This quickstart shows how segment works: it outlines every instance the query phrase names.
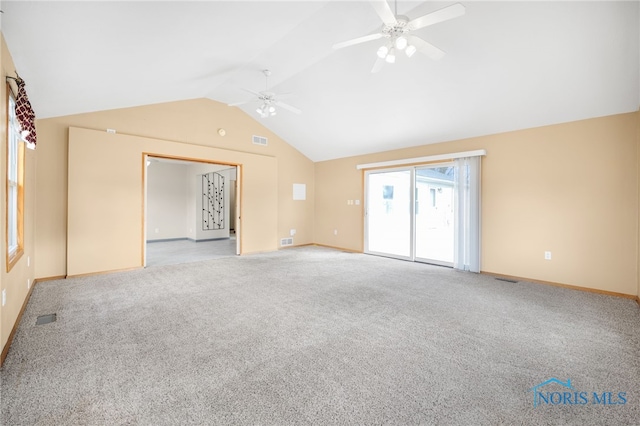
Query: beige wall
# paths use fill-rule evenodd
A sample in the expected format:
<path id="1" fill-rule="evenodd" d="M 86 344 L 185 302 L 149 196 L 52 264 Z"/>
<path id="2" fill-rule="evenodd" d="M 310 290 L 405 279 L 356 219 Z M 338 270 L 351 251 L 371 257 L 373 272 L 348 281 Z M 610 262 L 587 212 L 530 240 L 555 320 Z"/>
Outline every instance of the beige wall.
<path id="1" fill-rule="evenodd" d="M 277 250 L 278 228 L 278 165 L 275 157 L 266 156 L 195 145 L 189 145 L 173 142 L 86 129 L 69 128 L 69 167 L 67 243 L 67 276 L 142 267 L 143 239 L 143 175 L 145 167 L 144 153 L 191 158 L 237 164 L 241 166 L 242 179 L 241 194 L 242 199 L 241 248 L 243 254 Z M 310 227 L 312 218 L 308 218 Z"/>
<path id="2" fill-rule="evenodd" d="M 206 99 L 190 100 L 38 120 L 39 154 L 37 190 L 39 207 L 35 217 L 37 229 L 36 255 L 40 260 L 36 267 L 36 277 L 67 276 L 67 240 L 68 136 L 70 127 L 98 130 L 97 134 L 107 137 L 106 128 L 115 129 L 118 137 L 127 135 L 158 140 L 157 144 L 180 156 L 209 155 L 210 151 L 198 149 L 203 147 L 270 158 L 277 163 L 276 172 L 277 178 L 271 189 L 276 198 L 277 219 L 276 240 L 287 237 L 291 228 L 296 228 L 295 245 L 313 243 L 314 185 L 313 163 L 292 147 L 262 126 L 259 122 L 238 109 Z M 292 183 L 306 183 L 308 188 L 307 201 L 292 201 Z M 243 241 L 245 251 L 254 251 L 263 247 L 263 243 L 255 244 L 248 232 L 248 240 Z M 268 136 L 270 142 L 267 147 L 252 144 L 252 135 Z M 226 136 L 222 137 L 216 132 L 220 128 L 226 129 Z M 94 147 L 96 153 L 103 151 L 98 142 Z M 150 152 L 155 152 L 153 142 L 148 147 Z M 121 165 L 112 164 L 114 168 L 121 169 Z M 136 159 L 136 167 L 140 166 Z"/>
<path id="3" fill-rule="evenodd" d="M 363 250 L 363 206 L 347 205 L 349 199 L 363 199 L 363 172 L 356 170 L 357 164 L 481 149 L 488 150 L 482 164 L 482 271 L 628 294 L 638 294 L 638 151 L 638 112 L 607 117 L 368 155 L 316 163 L 315 174 L 316 190 L 315 241 L 320 244 L 355 250 Z M 543 254 L 547 250 L 552 252 L 552 261 L 545 261 Z"/>
<path id="4" fill-rule="evenodd" d="M 35 259 L 34 252 L 34 226 L 35 194 L 36 151 L 26 149 L 24 191 L 25 189 L 24 244 L 24 254 L 8 273 L 6 269 L 6 253 L 7 249 L 5 221 L 6 215 L 6 183 L 7 111 L 7 90 L 4 79 L 7 75 L 15 77 L 15 67 L 3 37 L 0 37 L 1 43 L 2 84 L 0 84 L 0 142 L 0 174 L 1 178 L 0 191 L 1 206 L 0 211 L 0 238 L 2 249 L 0 256 L 0 286 L 2 290 L 6 290 L 7 300 L 5 307 L 0 306 L 0 347 L 4 348 L 22 307 L 28 294 L 27 279 L 33 284 Z M 27 92 L 29 88 L 27 80 Z M 29 260 L 30 265 L 26 266 Z"/>

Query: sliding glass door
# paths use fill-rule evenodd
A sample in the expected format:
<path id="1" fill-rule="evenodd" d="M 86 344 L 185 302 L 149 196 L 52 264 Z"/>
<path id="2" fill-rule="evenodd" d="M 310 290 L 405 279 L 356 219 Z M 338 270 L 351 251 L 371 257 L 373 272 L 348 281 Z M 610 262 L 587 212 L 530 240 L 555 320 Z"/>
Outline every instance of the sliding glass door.
<path id="1" fill-rule="evenodd" d="M 387 171 L 366 171 L 366 188 L 365 249 L 367 253 L 448 266 L 453 266 L 454 258 L 454 204 L 454 173 L 455 169 L 453 164 L 441 164 L 437 166 L 411 167 Z"/>

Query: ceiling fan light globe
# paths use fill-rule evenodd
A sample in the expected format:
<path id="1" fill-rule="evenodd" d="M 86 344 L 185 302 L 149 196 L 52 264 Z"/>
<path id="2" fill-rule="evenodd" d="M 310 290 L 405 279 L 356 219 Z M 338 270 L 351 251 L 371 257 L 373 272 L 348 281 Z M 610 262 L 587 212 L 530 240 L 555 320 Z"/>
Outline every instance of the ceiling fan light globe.
<path id="1" fill-rule="evenodd" d="M 400 50 L 402 50 L 406 48 L 408 44 L 408 41 L 406 37 L 402 36 L 399 36 L 395 41 L 395 47 Z"/>
<path id="2" fill-rule="evenodd" d="M 389 52 L 385 58 L 385 61 L 390 64 L 395 63 L 396 58 L 395 53 L 395 49 L 392 47 L 389 51 Z"/>
<path id="3" fill-rule="evenodd" d="M 405 53 L 407 57 L 412 57 L 415 52 L 417 51 L 416 47 L 412 45 L 408 45 L 406 48 Z"/>
<path id="4" fill-rule="evenodd" d="M 275 114 L 275 107 L 271 106 L 269 108 L 269 112 L 273 114 Z"/>
<path id="5" fill-rule="evenodd" d="M 383 45 L 378 49 L 377 54 L 379 58 L 384 59 L 387 55 L 389 53 L 389 49 L 388 47 Z"/>

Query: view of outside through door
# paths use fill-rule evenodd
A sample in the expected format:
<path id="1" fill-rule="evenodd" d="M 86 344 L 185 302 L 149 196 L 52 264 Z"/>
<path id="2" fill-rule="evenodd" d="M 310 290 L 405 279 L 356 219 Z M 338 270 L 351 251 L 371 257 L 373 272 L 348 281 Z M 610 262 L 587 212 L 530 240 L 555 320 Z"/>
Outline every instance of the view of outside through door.
<path id="1" fill-rule="evenodd" d="M 452 266 L 454 257 L 454 165 L 446 165 L 410 168 L 385 172 L 367 172 L 367 188 L 366 197 L 367 219 L 366 233 L 367 239 L 367 252 L 426 262 Z"/>
<path id="2" fill-rule="evenodd" d="M 398 257 L 411 257 L 411 170 L 403 170 L 368 174 L 367 206 L 368 224 L 367 232 L 368 238 L 368 251 L 383 254 L 388 254 Z"/>
<path id="3" fill-rule="evenodd" d="M 425 261 L 434 261 L 438 263 L 452 264 L 454 259 L 454 167 L 432 167 L 416 168 L 415 173 L 416 196 L 415 209 L 415 257 Z"/>

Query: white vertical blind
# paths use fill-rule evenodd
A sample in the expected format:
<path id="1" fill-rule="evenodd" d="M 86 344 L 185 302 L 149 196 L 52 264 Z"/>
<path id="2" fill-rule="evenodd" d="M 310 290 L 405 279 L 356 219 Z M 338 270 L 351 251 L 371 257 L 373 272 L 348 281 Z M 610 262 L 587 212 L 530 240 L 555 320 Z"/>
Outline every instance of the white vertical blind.
<path id="1" fill-rule="evenodd" d="M 474 156 L 456 159 L 456 171 L 454 180 L 455 192 L 454 249 L 454 268 L 474 272 L 480 272 L 480 195 L 481 173 L 481 156 Z"/>

